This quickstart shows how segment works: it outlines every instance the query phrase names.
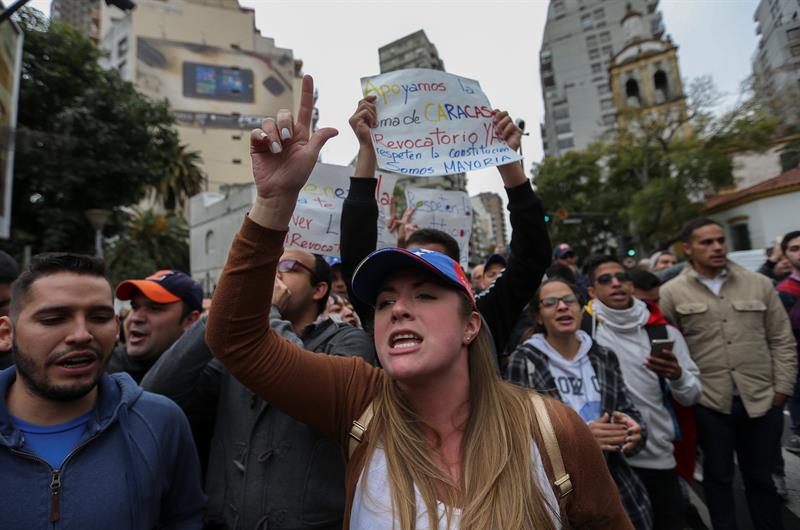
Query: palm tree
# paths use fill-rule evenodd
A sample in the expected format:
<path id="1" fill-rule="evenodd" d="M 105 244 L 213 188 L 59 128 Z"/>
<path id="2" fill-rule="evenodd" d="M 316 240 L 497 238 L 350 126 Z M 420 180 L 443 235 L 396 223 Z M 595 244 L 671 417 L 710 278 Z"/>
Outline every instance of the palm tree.
<path id="1" fill-rule="evenodd" d="M 116 237 L 108 241 L 105 255 L 112 279 L 116 282 L 129 278 L 143 278 L 159 270 L 166 269 L 177 269 L 189 273 L 189 231 L 186 221 L 181 215 L 171 212 L 165 214 L 150 210 L 134 209 L 128 218 L 121 233 Z"/>
<path id="2" fill-rule="evenodd" d="M 181 144 L 176 147 L 173 163 L 169 167 L 155 189 L 155 197 L 167 211 L 175 211 L 176 207 L 182 210 L 191 196 L 204 191 L 206 182 L 206 176 L 202 168 L 202 158 L 198 151 L 188 151 L 188 145 Z"/>

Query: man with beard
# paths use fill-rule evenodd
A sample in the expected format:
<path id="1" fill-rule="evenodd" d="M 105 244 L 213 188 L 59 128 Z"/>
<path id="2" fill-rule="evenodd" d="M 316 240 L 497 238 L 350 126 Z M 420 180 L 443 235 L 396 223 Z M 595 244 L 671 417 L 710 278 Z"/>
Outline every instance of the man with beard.
<path id="1" fill-rule="evenodd" d="M 199 486 L 200 476 L 199 464 L 187 421 L 178 407 L 168 399 L 142 391 L 127 374 L 104 374 L 104 369 L 116 339 L 119 323 L 114 311 L 112 292 L 101 259 L 73 254 L 47 254 L 36 257 L 30 270 L 23 273 L 12 285 L 10 315 L 0 317 L 0 347 L 13 348 L 15 366 L 0 372 L 0 493 L 5 505 L 0 512 L 0 528 L 108 528 L 138 530 L 145 528 L 191 529 L 200 527 L 205 498 Z"/>
<path id="2" fill-rule="evenodd" d="M 728 261 L 724 228 L 715 221 L 702 218 L 687 222 L 680 237 L 690 265 L 661 288 L 660 305 L 666 318 L 682 331 L 698 369 L 703 389 L 701 400 L 695 408 L 699 443 L 704 455 L 704 489 L 712 523 L 715 528 L 736 528 L 733 487 L 735 451 L 745 487 L 750 516 L 755 528 L 782 529 L 781 502 L 771 475 L 775 468 L 783 423 L 782 407 L 793 393 L 797 370 L 797 356 L 794 339 L 786 312 L 770 280 L 761 274 L 751 272 Z"/>

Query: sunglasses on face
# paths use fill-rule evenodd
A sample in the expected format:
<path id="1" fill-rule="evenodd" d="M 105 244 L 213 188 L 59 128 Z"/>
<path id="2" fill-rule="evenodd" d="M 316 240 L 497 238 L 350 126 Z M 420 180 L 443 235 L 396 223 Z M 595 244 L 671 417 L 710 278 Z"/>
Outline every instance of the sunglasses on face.
<path id="1" fill-rule="evenodd" d="M 615 277 L 620 283 L 632 281 L 631 275 L 627 272 L 616 272 L 618 273 L 611 274 L 609 273 L 601 275 L 596 278 L 597 283 L 601 285 L 609 285 Z"/>
<path id="2" fill-rule="evenodd" d="M 560 301 L 563 301 L 565 304 L 570 305 L 577 304 L 578 300 L 574 294 L 566 294 L 565 296 L 559 297 L 552 296 L 544 298 L 540 300 L 540 307 L 551 308 L 557 306 Z"/>
<path id="3" fill-rule="evenodd" d="M 285 259 L 278 262 L 277 271 L 283 273 L 294 273 L 299 272 L 300 269 L 307 271 L 310 275 L 312 279 L 316 278 L 315 272 L 309 267 L 298 260 L 294 259 Z"/>

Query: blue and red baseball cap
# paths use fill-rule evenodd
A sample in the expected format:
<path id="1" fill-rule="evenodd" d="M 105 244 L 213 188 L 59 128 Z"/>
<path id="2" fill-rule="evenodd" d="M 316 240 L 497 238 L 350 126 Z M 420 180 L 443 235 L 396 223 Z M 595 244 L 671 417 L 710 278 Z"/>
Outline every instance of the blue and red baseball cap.
<path id="1" fill-rule="evenodd" d="M 182 301 L 192 310 L 202 311 L 203 290 L 201 286 L 187 274 L 177 270 L 162 270 L 142 280 L 125 280 L 116 287 L 116 297 L 121 300 L 131 300 L 138 290 L 150 300 L 157 303 L 166 304 Z"/>
<path id="2" fill-rule="evenodd" d="M 383 248 L 373 252 L 362 261 L 355 270 L 352 280 L 352 288 L 355 295 L 365 303 L 374 307 L 378 292 L 387 275 L 403 269 L 415 269 L 431 273 L 451 286 L 464 292 L 468 295 L 474 307 L 475 300 L 470 283 L 463 270 L 458 263 L 449 257 L 441 253 L 421 248 L 410 249 L 396 248 Z"/>

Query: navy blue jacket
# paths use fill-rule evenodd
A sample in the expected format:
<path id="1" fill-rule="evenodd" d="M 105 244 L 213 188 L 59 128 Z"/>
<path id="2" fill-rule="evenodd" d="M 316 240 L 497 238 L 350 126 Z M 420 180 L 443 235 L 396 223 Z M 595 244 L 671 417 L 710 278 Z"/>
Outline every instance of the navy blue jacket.
<path id="1" fill-rule="evenodd" d="M 4 504 L 0 512 L 0 529 L 112 529 L 116 530 L 197 529 L 201 527 L 205 498 L 202 492 L 199 463 L 187 420 L 178 406 L 165 397 L 145 392 L 126 374 L 104 374 L 99 382 L 97 403 L 78 445 L 67 457 L 59 470 L 55 470 L 44 460 L 36 456 L 26 447 L 23 435 L 13 424 L 4 398 L 16 377 L 15 367 L 0 371 L 0 454 L 0 498 Z M 56 502 L 52 493 L 57 488 Z"/>

